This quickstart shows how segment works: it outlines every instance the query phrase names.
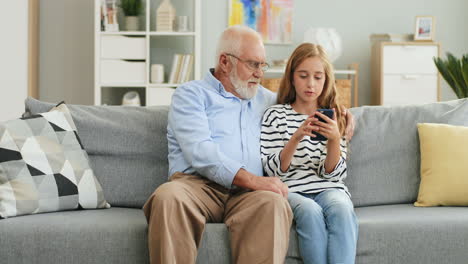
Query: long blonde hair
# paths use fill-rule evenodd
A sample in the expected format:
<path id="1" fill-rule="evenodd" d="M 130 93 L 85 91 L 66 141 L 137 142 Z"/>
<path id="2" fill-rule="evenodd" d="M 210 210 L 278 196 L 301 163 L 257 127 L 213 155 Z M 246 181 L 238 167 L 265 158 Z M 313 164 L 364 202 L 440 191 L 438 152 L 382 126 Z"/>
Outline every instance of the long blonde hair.
<path id="1" fill-rule="evenodd" d="M 296 98 L 296 93 L 294 85 L 293 86 L 294 73 L 297 67 L 305 60 L 312 57 L 319 57 L 324 67 L 325 75 L 325 83 L 321 94 L 317 100 L 318 108 L 328 108 L 330 109 L 335 108 L 335 112 L 339 129 L 341 135 L 344 135 L 346 124 L 346 120 L 341 111 L 341 107 L 337 100 L 337 91 L 335 82 L 333 65 L 331 64 L 325 51 L 322 46 L 309 43 L 303 43 L 296 48 L 289 59 L 286 68 L 285 73 L 282 78 L 278 92 L 277 103 L 282 104 L 291 104 L 295 102 Z"/>

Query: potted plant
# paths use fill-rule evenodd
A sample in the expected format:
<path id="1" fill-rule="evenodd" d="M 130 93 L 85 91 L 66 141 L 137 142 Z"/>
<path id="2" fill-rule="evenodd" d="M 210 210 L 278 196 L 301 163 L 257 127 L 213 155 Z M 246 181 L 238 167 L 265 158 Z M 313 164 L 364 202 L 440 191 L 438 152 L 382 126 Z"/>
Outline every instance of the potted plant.
<path id="1" fill-rule="evenodd" d="M 143 7 L 142 0 L 121 0 L 119 5 L 122 9 L 123 12 L 125 16 L 125 22 L 126 30 L 129 31 L 135 31 L 139 30 L 139 23 L 138 16 L 141 12 Z"/>
<path id="2" fill-rule="evenodd" d="M 434 59 L 435 64 L 439 71 L 442 76 L 451 87 L 459 99 L 460 98 L 468 98 L 468 54 L 463 55 L 461 59 L 456 58 L 454 55 L 448 52 L 446 61 L 439 57 Z"/>

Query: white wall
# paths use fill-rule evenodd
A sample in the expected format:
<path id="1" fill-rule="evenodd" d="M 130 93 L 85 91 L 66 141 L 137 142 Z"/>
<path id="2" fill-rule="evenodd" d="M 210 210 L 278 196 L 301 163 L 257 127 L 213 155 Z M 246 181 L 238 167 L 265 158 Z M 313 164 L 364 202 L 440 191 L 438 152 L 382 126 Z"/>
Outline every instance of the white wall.
<path id="1" fill-rule="evenodd" d="M 356 62 L 360 64 L 359 83 L 359 104 L 370 104 L 371 99 L 370 60 L 371 48 L 369 36 L 374 33 L 381 33 L 414 34 L 415 20 L 416 15 L 432 15 L 436 17 L 435 32 L 435 40 L 441 44 L 442 55 L 449 51 L 458 56 L 468 53 L 468 0 L 452 0 L 448 1 L 436 0 L 354 0 L 350 1 L 336 0 L 294 0 L 293 33 L 293 43 L 289 45 L 266 45 L 267 55 L 271 60 L 287 58 L 292 52 L 303 40 L 303 33 L 310 27 L 335 27 L 342 37 L 344 47 L 342 56 L 334 62 L 336 69 L 344 69 L 350 64 Z M 202 69 L 212 68 L 216 41 L 222 31 L 227 26 L 228 0 L 202 0 L 202 7 L 203 16 L 202 23 L 203 36 L 202 41 L 202 52 L 203 56 Z M 443 79 L 441 85 L 441 100 L 447 100 L 456 99 L 455 94 Z"/>
<path id="2" fill-rule="evenodd" d="M 39 98 L 44 101 L 55 102 L 65 101 L 66 103 L 81 104 L 93 104 L 94 68 L 94 37 L 93 33 L 94 21 L 93 0 L 40 0 L 40 12 L 39 16 L 40 24 L 40 33 L 39 40 L 40 44 L 39 73 Z"/>
<path id="3" fill-rule="evenodd" d="M 1 13 L 0 18 L 0 25 L 2 25 L 2 33 L 0 43 L 0 121 L 18 118 L 24 111 L 24 101 L 27 96 L 28 74 L 28 0 L 16 0 L 14 1 L 2 1 L 2 10 L 8 10 Z"/>
<path id="4" fill-rule="evenodd" d="M 359 101 L 361 105 L 370 103 L 370 45 L 369 36 L 374 33 L 413 33 L 415 15 L 432 15 L 436 17 L 435 38 L 441 45 L 443 54 L 449 50 L 457 56 L 468 53 L 468 1 L 464 0 L 452 0 L 448 1 L 438 0 L 355 0 L 351 1 L 335 0 L 320 1 L 316 0 L 294 0 L 293 43 L 289 45 L 277 46 L 267 45 L 267 54 L 271 60 L 275 59 L 286 58 L 303 39 L 303 32 L 310 27 L 334 27 L 341 34 L 344 45 L 343 55 L 335 62 L 335 68 L 342 69 L 349 64 L 357 62 L 360 66 L 359 83 Z M 40 99 L 55 102 L 63 100 L 69 103 L 93 104 L 93 85 L 94 71 L 93 48 L 93 0 L 40 0 L 40 7 Z M 202 0 L 202 77 L 208 68 L 213 66 L 213 60 L 217 39 L 222 31 L 227 25 L 228 0 Z M 450 100 L 456 98 L 453 92 L 442 79 L 442 100 Z"/>

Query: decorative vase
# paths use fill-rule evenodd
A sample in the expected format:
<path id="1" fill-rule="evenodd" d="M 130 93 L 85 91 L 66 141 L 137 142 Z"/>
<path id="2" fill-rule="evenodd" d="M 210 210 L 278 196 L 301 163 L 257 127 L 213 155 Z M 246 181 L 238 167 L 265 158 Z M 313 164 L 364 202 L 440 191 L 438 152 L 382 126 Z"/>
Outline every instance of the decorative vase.
<path id="1" fill-rule="evenodd" d="M 139 21 L 138 16 L 125 16 L 125 26 L 127 31 L 138 31 L 139 29 Z"/>
<path id="2" fill-rule="evenodd" d="M 342 52 L 342 43 L 341 38 L 336 29 L 332 28 L 309 28 L 304 34 L 304 42 L 314 43 L 322 46 L 325 50 L 331 62 L 335 61 L 337 59 L 341 56 Z"/>
<path id="3" fill-rule="evenodd" d="M 189 31 L 188 26 L 188 16 L 178 16 L 176 20 L 175 21 L 176 23 L 175 27 L 176 27 L 178 32 L 185 32 Z"/>
<path id="4" fill-rule="evenodd" d="M 163 0 L 163 1 L 159 6 L 156 11 L 156 30 L 159 31 L 170 31 L 168 32 L 174 31 L 174 29 L 175 9 L 172 4 L 170 0 Z"/>
<path id="5" fill-rule="evenodd" d="M 135 91 L 130 91 L 126 93 L 125 93 L 122 99 L 122 105 L 127 106 L 141 106 L 140 98 L 139 94 Z"/>
<path id="6" fill-rule="evenodd" d="M 151 66 L 150 77 L 151 83 L 163 83 L 164 81 L 164 65 L 162 64 L 152 64 Z"/>

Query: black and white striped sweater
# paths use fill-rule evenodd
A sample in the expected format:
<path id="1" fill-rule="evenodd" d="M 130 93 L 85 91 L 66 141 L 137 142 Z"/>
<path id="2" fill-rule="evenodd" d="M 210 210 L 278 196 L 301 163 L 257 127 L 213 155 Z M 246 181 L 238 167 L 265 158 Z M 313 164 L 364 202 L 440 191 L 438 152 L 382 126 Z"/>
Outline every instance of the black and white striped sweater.
<path id="1" fill-rule="evenodd" d="M 261 152 L 262 162 L 266 173 L 270 176 L 279 176 L 283 182 L 287 184 L 290 192 L 303 193 L 317 193 L 330 188 L 335 188 L 344 190 L 349 195 L 347 188 L 342 181 L 347 177 L 346 158 L 347 150 L 345 138 L 340 141 L 341 155 L 339 162 L 331 173 L 325 173 L 324 163 L 327 153 L 326 141 L 313 141 L 310 136 L 305 136 L 299 143 L 290 165 L 286 172 L 281 171 L 280 166 L 280 153 L 286 144 L 308 116 L 298 113 L 292 108 L 290 104 L 280 104 L 269 107 L 264 114 L 262 122 L 261 141 Z"/>

